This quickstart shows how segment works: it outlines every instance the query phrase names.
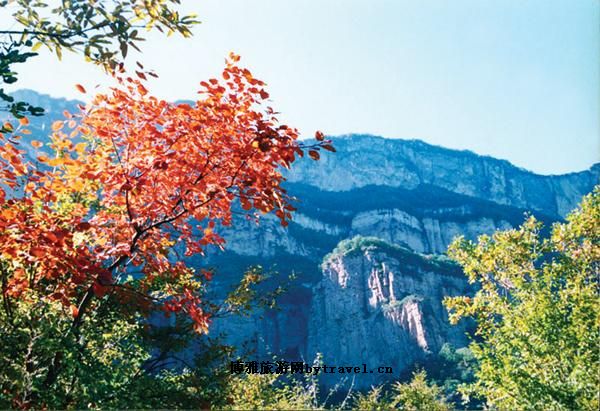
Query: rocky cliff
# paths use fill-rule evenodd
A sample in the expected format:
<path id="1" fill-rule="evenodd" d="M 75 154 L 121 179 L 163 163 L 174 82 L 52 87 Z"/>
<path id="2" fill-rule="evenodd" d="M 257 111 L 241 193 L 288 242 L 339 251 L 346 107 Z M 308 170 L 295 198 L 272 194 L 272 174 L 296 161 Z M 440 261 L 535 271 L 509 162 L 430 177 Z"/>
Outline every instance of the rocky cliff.
<path id="1" fill-rule="evenodd" d="M 497 203 L 564 216 L 576 206 L 581 196 L 590 191 L 590 187 L 597 183 L 600 176 L 600 166 L 596 165 L 591 170 L 559 176 L 542 176 L 514 166 L 508 162 L 466 151 L 452 150 L 430 145 L 419 140 L 386 139 L 368 135 L 348 135 L 336 139 L 335 144 L 339 154 L 335 156 L 326 156 L 317 168 L 306 161 L 293 168 L 289 176 L 290 181 L 311 183 L 324 190 L 345 191 L 370 185 L 378 185 L 411 189 L 423 184 L 433 185 L 457 193 L 493 201 Z"/>
<path id="2" fill-rule="evenodd" d="M 421 255 L 406 248 L 389 244 L 375 238 L 356 237 L 341 243 L 323 262 L 323 279 L 313 288 L 313 299 L 308 324 L 307 355 L 311 359 L 321 352 L 325 364 L 347 365 L 364 364 L 370 369 L 386 366 L 392 367 L 395 378 L 411 369 L 415 362 L 437 354 L 445 342 L 459 347 L 468 344 L 465 324 L 455 327 L 448 327 L 447 314 L 441 302 L 445 296 L 464 295 L 472 292 L 465 278 L 457 267 L 441 258 Z M 382 376 L 376 373 L 357 376 L 355 386 L 364 388 L 381 381 Z"/>

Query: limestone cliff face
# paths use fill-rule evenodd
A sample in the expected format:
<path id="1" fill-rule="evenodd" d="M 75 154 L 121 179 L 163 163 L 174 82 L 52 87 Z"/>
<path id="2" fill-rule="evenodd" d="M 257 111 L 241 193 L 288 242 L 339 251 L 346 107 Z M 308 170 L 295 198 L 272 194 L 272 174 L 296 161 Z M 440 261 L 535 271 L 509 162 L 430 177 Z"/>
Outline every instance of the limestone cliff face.
<path id="1" fill-rule="evenodd" d="M 326 156 L 316 165 L 305 161 L 295 166 L 289 175 L 290 181 L 305 182 L 309 181 L 324 190 L 345 191 L 369 185 L 381 185 L 412 189 L 421 184 L 431 184 L 453 192 L 490 200 L 500 204 L 552 213 L 564 216 L 577 205 L 581 197 L 589 192 L 600 179 L 600 166 L 596 165 L 587 171 L 559 176 L 546 176 L 538 175 L 516 167 L 506 161 L 478 155 L 468 151 L 451 150 L 430 145 L 418 140 L 387 139 L 364 135 L 350 135 L 336 138 L 334 142 L 338 152 L 336 156 Z"/>
<path id="2" fill-rule="evenodd" d="M 478 235 L 491 233 L 499 229 L 507 229 L 513 227 L 507 220 L 473 216 L 474 217 L 464 220 L 448 220 L 431 217 L 418 218 L 398 209 L 390 210 L 376 210 L 360 213 L 353 218 L 351 228 L 351 235 L 376 236 L 391 243 L 404 244 L 415 251 L 425 253 L 443 254 L 454 237 L 462 235 L 469 239 L 475 239 Z"/>
<path id="3" fill-rule="evenodd" d="M 288 235 L 287 231 L 281 226 L 278 219 L 272 215 L 266 215 L 258 220 L 241 217 L 237 218 L 233 228 L 221 231 L 227 243 L 227 249 L 242 256 L 252 256 L 271 257 L 278 253 L 284 252 L 286 253 L 305 256 L 311 253 L 311 248 L 309 244 L 303 244 L 292 236 Z"/>
<path id="4" fill-rule="evenodd" d="M 343 221 L 332 222 L 326 216 L 310 217 L 299 211 L 295 216 L 289 229 L 282 228 L 277 220 L 271 216 L 262 217 L 259 223 L 241 218 L 237 219 L 233 229 L 223 230 L 228 250 L 244 256 L 259 256 L 271 258 L 283 253 L 306 257 L 318 261 L 340 241 L 357 235 L 378 237 L 394 244 L 402 244 L 417 252 L 432 254 L 443 254 L 455 236 L 462 235 L 474 241 L 480 234 L 490 234 L 499 229 L 509 229 L 522 222 L 524 218 L 523 214 L 513 210 L 510 215 L 496 215 L 474 212 L 466 204 L 462 206 L 432 209 L 413 214 L 413 211 L 399 208 L 374 208 L 363 211 L 338 210 L 346 215 Z M 310 209 L 311 214 L 315 214 L 315 209 Z"/>
<path id="5" fill-rule="evenodd" d="M 323 264 L 323 278 L 314 288 L 308 325 L 307 358 L 313 358 L 320 352 L 326 364 L 346 365 L 365 364 L 369 367 L 388 366 L 393 367 L 395 377 L 407 371 L 418 361 L 432 354 L 437 354 L 445 341 L 460 347 L 468 344 L 464 325 L 450 326 L 442 301 L 445 296 L 462 295 L 472 292 L 464 276 L 452 265 L 446 262 L 427 258 L 400 247 L 395 247 L 373 239 L 360 239 L 348 240 L 355 243 L 345 250 L 338 250 L 348 247 L 348 242 L 343 243 Z M 363 374 L 356 377 L 355 384 L 359 387 L 367 387 L 377 381 L 381 381 L 382 376 L 377 374 Z"/>

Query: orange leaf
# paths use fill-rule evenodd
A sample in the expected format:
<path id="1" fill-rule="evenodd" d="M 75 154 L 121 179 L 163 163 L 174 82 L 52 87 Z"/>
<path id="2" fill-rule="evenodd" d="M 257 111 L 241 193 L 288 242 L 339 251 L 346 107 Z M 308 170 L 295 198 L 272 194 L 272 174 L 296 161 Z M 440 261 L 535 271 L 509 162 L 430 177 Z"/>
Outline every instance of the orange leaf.
<path id="1" fill-rule="evenodd" d="M 82 93 L 86 93 L 86 92 L 85 88 L 81 85 L 80 84 L 76 84 L 75 86 L 78 91 Z"/>
<path id="2" fill-rule="evenodd" d="M 51 127 L 53 131 L 58 131 L 63 128 L 64 124 L 63 121 L 56 121 L 52 123 L 52 127 Z"/>
<path id="3" fill-rule="evenodd" d="M 19 118 L 19 123 L 23 126 L 27 126 L 29 124 L 29 120 L 25 117 L 24 117 L 20 119 Z"/>
<path id="4" fill-rule="evenodd" d="M 316 161 L 320 159 L 320 156 L 318 152 L 314 150 L 310 150 L 308 153 L 311 158 Z"/>
<path id="5" fill-rule="evenodd" d="M 44 144 L 39 141 L 35 140 L 34 139 L 31 143 L 32 147 L 36 148 L 37 149 L 41 147 Z"/>

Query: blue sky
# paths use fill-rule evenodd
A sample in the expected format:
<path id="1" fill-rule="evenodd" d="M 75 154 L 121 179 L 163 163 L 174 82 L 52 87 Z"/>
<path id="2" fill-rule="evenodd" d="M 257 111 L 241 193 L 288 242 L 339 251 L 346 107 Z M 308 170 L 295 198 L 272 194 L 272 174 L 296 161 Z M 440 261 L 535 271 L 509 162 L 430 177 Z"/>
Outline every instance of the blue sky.
<path id="1" fill-rule="evenodd" d="M 193 39 L 150 35 L 139 59 L 162 76 L 150 84 L 152 92 L 169 99 L 194 98 L 199 81 L 219 73 L 228 51 L 235 51 L 256 76 L 268 82 L 274 108 L 282 112 L 281 119 L 309 136 L 319 129 L 329 134 L 368 133 L 394 138 L 418 138 L 430 143 L 494 156 L 539 173 L 552 174 L 583 170 L 600 159 L 600 2 L 596 0 L 553 1 L 503 0 L 404 1 L 396 0 L 182 0 L 185 11 L 196 12 L 203 23 L 195 28 Z M 56 96 L 79 97 L 72 84 L 92 85 L 106 82 L 100 70 L 83 62 L 80 56 L 67 55 L 62 62 L 46 54 L 21 66 L 19 85 Z"/>

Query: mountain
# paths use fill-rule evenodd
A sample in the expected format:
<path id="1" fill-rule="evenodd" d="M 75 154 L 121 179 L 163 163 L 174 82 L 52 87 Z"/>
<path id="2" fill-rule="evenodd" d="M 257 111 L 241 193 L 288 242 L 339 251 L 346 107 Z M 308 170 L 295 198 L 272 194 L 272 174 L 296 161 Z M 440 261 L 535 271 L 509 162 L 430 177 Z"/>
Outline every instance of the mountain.
<path id="1" fill-rule="evenodd" d="M 419 140 L 388 139 L 367 135 L 348 135 L 336 138 L 337 156 L 325 156 L 317 168 L 305 161 L 295 166 L 289 176 L 290 182 L 307 182 L 324 190 L 333 191 L 346 191 L 371 185 L 412 189 L 422 185 L 432 185 L 455 193 L 488 200 L 500 204 L 564 216 L 577 205 L 583 193 L 587 193 L 592 185 L 597 183 L 600 172 L 599 163 L 587 171 L 556 176 L 541 176 L 514 166 L 507 161 L 478 155 L 468 151 L 451 150 L 431 145 Z"/>
<path id="2" fill-rule="evenodd" d="M 297 213 L 287 229 L 282 228 L 272 215 L 261 216 L 259 224 L 242 216 L 236 217 L 232 228 L 221 228 L 220 232 L 227 241 L 225 252 L 210 251 L 207 256 L 190 258 L 190 264 L 217 268 L 210 290 L 212 300 L 218 300 L 234 288 L 246 266 L 257 265 L 278 273 L 264 287 L 273 287 L 285 282 L 286 275 L 295 272 L 297 278 L 287 285 L 288 291 L 278 301 L 279 309 L 259 310 L 249 317 L 230 317 L 215 320 L 210 331 L 215 334 L 226 333 L 231 344 L 250 347 L 257 361 L 270 359 L 273 354 L 284 360 L 310 362 L 319 352 L 328 365 L 353 366 L 391 366 L 394 375 L 367 374 L 355 378 L 354 387 L 363 388 L 387 378 L 401 377 L 419 364 L 434 362 L 445 343 L 459 348 L 468 344 L 469 322 L 450 327 L 442 301 L 443 297 L 474 292 L 459 268 L 442 256 L 448 245 L 457 234 L 470 238 L 519 225 L 530 212 L 547 224 L 561 220 L 600 180 L 600 164 L 594 165 L 590 170 L 562 175 L 542 176 L 517 167 L 508 162 L 464 151 L 450 150 L 415 140 L 388 139 L 367 135 L 348 135 L 333 138 L 337 153 L 326 153 L 318 163 L 302 158 L 287 174 L 286 189 L 297 198 Z M 33 119 L 31 127 L 36 139 L 47 140 L 48 123 L 61 117 L 63 109 L 72 110 L 80 103 L 24 91 L 18 97 L 48 109 L 48 117 Z M 336 376 L 329 376 L 329 383 L 336 383 Z"/>
<path id="3" fill-rule="evenodd" d="M 559 176 L 540 176 L 518 168 L 505 161 L 431 146 L 419 141 L 391 140 L 370 136 L 352 135 L 334 139 L 337 154 L 325 156 L 319 163 L 302 160 L 288 175 L 287 191 L 299 199 L 293 222 L 285 230 L 270 216 L 262 217 L 260 225 L 241 218 L 222 232 L 227 241 L 227 252 L 210 255 L 203 263 L 218 268 L 214 286 L 220 290 L 231 289 L 245 265 L 258 264 L 285 274 L 296 272 L 299 277 L 279 303 L 280 310 L 260 312 L 246 319 L 216 321 L 212 330 L 229 334 L 232 345 L 250 341 L 258 359 L 265 359 L 273 352 L 284 358 L 312 360 L 320 352 L 326 364 L 388 366 L 394 369 L 394 378 L 405 375 L 418 364 L 439 364 L 439 355 L 445 343 L 459 348 L 468 345 L 468 324 L 450 326 L 442 304 L 443 296 L 473 293 L 462 272 L 440 257 L 457 234 L 473 240 L 479 235 L 518 226 L 530 212 L 547 225 L 560 220 L 600 181 L 600 168 L 598 164 L 587 171 Z M 360 389 L 384 380 L 387 376 L 368 374 L 354 380 L 354 387 Z M 333 386 L 341 376 L 326 376 L 325 381 Z"/>

